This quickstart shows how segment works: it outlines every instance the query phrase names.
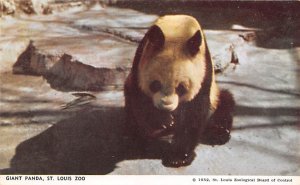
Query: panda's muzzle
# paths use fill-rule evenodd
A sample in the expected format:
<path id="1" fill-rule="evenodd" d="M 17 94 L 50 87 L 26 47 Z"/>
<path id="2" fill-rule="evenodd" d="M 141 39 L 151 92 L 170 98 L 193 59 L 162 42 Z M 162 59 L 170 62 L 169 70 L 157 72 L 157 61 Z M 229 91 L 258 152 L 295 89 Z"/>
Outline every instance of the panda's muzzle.
<path id="1" fill-rule="evenodd" d="M 177 108 L 179 101 L 178 95 L 174 94 L 169 95 L 167 96 L 162 93 L 156 93 L 153 98 L 153 100 L 154 106 L 161 110 L 168 111 L 170 112 L 175 110 Z"/>
<path id="2" fill-rule="evenodd" d="M 177 104 L 176 104 L 172 102 L 166 102 L 166 103 L 161 100 L 160 105 L 159 103 L 158 108 L 166 111 L 172 111 L 176 109 L 177 108 Z"/>

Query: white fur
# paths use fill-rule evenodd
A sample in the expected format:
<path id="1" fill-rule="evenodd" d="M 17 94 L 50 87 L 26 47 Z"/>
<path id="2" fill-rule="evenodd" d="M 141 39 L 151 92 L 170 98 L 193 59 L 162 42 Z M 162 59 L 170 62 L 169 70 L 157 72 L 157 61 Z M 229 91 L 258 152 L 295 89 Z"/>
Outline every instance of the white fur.
<path id="1" fill-rule="evenodd" d="M 176 109 L 179 103 L 179 98 L 177 94 L 166 95 L 160 92 L 158 92 L 153 95 L 153 102 L 154 106 L 160 109 L 168 111 L 172 111 Z"/>

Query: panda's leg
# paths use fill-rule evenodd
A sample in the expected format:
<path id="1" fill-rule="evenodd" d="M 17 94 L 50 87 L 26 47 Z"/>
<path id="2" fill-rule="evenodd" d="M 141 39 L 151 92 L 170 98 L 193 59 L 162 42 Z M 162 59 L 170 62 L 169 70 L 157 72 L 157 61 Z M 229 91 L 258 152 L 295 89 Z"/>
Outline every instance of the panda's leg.
<path id="1" fill-rule="evenodd" d="M 202 144 L 216 145 L 220 145 L 224 144 L 229 141 L 230 137 L 230 133 L 232 128 L 233 116 L 234 107 L 235 103 L 232 95 L 229 91 L 225 90 L 220 91 L 219 103 L 214 113 L 211 117 L 206 128 L 201 136 L 200 140 Z"/>
<path id="2" fill-rule="evenodd" d="M 174 143 L 169 145 L 169 146 L 166 151 L 165 149 L 164 152 L 162 162 L 164 166 L 169 167 L 177 167 L 186 166 L 190 165 L 196 156 L 194 150 L 197 144 L 197 136 L 196 129 L 192 130 L 193 129 L 184 129 L 182 135 L 177 138 L 177 139 L 181 139 L 174 142 L 176 143 Z"/>
<path id="3" fill-rule="evenodd" d="M 183 105 L 178 109 L 178 113 L 175 117 L 176 130 L 175 132 L 174 139 L 170 146 L 170 149 L 163 158 L 163 165 L 170 167 L 177 167 L 190 165 L 194 159 L 196 155 L 194 150 L 198 144 L 199 136 L 203 131 L 206 119 L 208 113 L 209 101 L 209 96 L 202 96 L 202 97 L 193 102 Z"/>

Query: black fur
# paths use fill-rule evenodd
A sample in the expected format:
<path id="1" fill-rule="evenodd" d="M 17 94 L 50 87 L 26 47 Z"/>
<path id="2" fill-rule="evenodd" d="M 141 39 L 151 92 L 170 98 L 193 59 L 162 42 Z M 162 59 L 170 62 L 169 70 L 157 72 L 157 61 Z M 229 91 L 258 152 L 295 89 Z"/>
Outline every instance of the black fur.
<path id="1" fill-rule="evenodd" d="M 159 49 L 163 48 L 164 43 L 165 39 L 164 35 L 162 31 L 158 26 L 154 25 L 155 26 L 152 26 L 149 30 L 147 34 L 147 36 L 149 40 L 149 41 L 155 49 L 156 50 L 161 50 Z"/>
<path id="2" fill-rule="evenodd" d="M 187 44 L 187 48 L 190 54 L 193 56 L 197 54 L 199 50 L 199 48 L 201 44 L 201 42 L 202 40 L 200 31 L 198 30 L 194 35 L 193 37 L 188 40 Z"/>
<path id="3" fill-rule="evenodd" d="M 229 141 L 230 137 L 230 133 L 232 128 L 233 117 L 233 113 L 235 104 L 232 94 L 228 91 L 223 89 L 220 93 L 220 97 L 219 98 L 220 100 L 216 110 L 209 120 L 208 124 L 205 129 L 204 133 L 200 136 L 200 142 L 204 144 L 215 145 L 220 145 L 224 144 Z"/>

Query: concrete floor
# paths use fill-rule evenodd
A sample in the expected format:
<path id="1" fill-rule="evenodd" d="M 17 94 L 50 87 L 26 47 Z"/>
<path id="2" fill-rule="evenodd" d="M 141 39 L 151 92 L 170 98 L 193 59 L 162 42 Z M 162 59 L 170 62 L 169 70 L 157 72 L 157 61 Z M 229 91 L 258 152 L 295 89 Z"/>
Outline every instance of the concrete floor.
<path id="1" fill-rule="evenodd" d="M 140 38 L 146 30 L 139 27 L 148 27 L 157 16 L 127 9 L 109 8 L 100 10 L 76 11 L 46 16 L 37 16 L 13 18 L 8 17 L 0 19 L 2 33 L 0 39 L 0 76 L 1 89 L 0 100 L 0 173 L 45 174 L 108 174 L 137 175 L 141 174 L 178 175 L 184 174 L 215 175 L 300 175 L 300 127 L 299 123 L 300 105 L 299 67 L 300 61 L 300 47 L 292 43 L 299 43 L 299 38 L 293 37 L 278 37 L 261 41 L 260 32 L 254 29 L 247 30 L 225 29 L 205 29 L 211 51 L 215 57 L 224 50 L 224 46 L 233 46 L 239 59 L 239 65 L 234 69 L 232 65 L 223 73 L 217 76 L 217 80 L 221 87 L 228 89 L 233 93 L 237 104 L 235 114 L 231 140 L 223 146 L 211 146 L 200 144 L 196 150 L 197 156 L 194 162 L 189 166 L 176 169 L 163 167 L 158 155 L 147 155 L 139 153 L 134 141 L 128 141 L 121 137 L 122 124 L 124 123 L 123 98 L 122 91 L 88 92 L 97 97 L 93 101 L 63 109 L 63 106 L 77 99 L 71 94 L 75 91 L 61 91 L 53 89 L 42 77 L 12 74 L 12 66 L 26 46 L 30 39 L 36 41 L 55 38 L 63 42 L 66 37 L 74 36 L 78 37 L 89 35 L 111 37 L 119 37 L 106 32 L 102 28 L 106 26 L 127 26 L 126 30 L 120 31 L 128 33 L 132 37 Z M 115 47 L 104 50 L 94 47 L 89 52 L 86 58 L 77 50 L 68 50 L 72 54 L 81 56 L 82 60 L 92 60 L 93 53 L 97 53 L 95 58 L 104 64 L 109 59 L 114 65 L 124 58 L 124 66 L 130 65 L 136 45 L 123 38 L 116 42 Z M 257 34 L 251 41 L 245 41 L 242 36 Z M 120 53 L 118 57 L 110 58 L 107 53 Z M 74 44 L 85 42 L 81 39 L 74 39 Z M 86 41 L 86 48 L 92 42 Z M 106 61 L 101 61 L 98 57 L 103 57 Z M 132 52 L 127 52 L 128 48 L 132 48 Z M 94 29 L 86 30 L 87 26 Z M 279 28 L 286 25 L 278 25 Z"/>

